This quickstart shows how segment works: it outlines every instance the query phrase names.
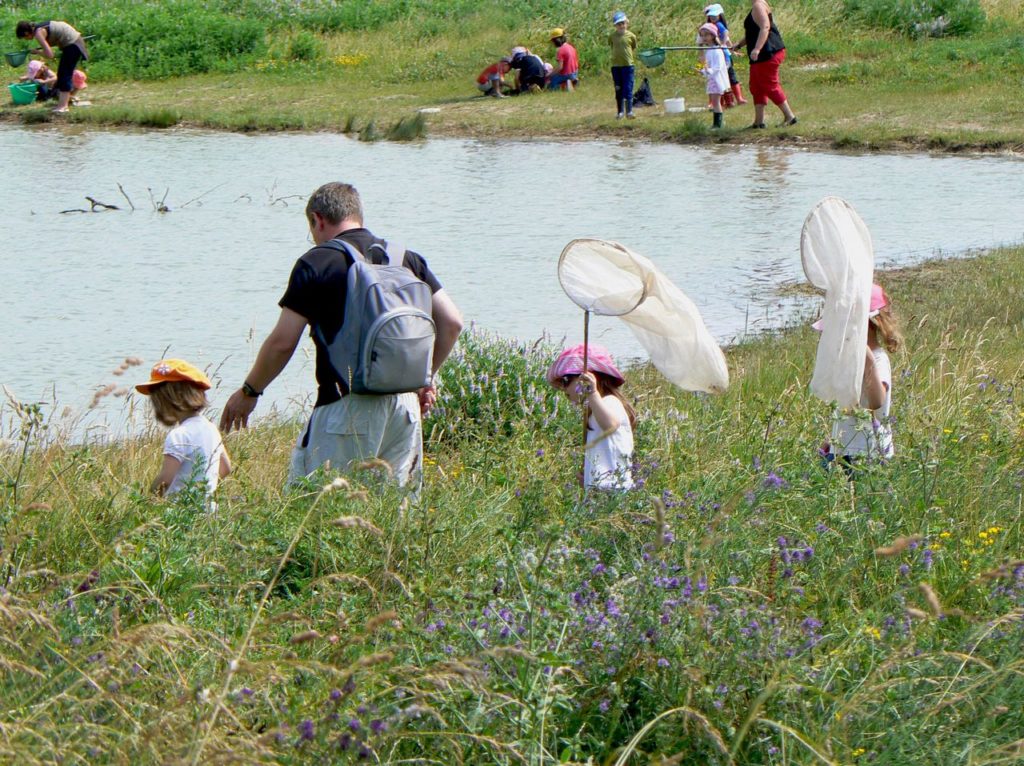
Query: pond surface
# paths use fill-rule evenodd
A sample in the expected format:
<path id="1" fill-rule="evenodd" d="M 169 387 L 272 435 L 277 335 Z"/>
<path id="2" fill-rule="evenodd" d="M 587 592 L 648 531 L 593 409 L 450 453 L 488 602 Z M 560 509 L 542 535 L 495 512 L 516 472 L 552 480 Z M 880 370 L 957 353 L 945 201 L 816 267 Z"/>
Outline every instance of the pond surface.
<path id="1" fill-rule="evenodd" d="M 890 264 L 1024 240 L 1024 162 L 1015 158 L 906 155 L 841 155 L 772 147 L 679 147 L 641 143 L 432 140 L 420 144 L 366 143 L 333 134 L 243 135 L 195 131 L 131 132 L 0 126 L 0 282 L 2 286 L 0 380 L 19 400 L 57 403 L 94 436 L 123 431 L 126 399 L 110 396 L 88 409 L 97 389 L 144 380 L 150 364 L 163 356 L 181 356 L 214 371 L 220 385 L 211 398 L 217 408 L 239 384 L 278 314 L 278 303 L 294 261 L 309 245 L 303 211 L 306 195 L 325 180 L 349 180 L 361 191 L 369 229 L 421 251 L 467 317 L 480 328 L 529 340 L 544 334 L 581 341 L 582 314 L 560 291 L 555 269 L 560 250 L 572 238 L 589 235 L 618 240 L 650 258 L 697 303 L 712 333 L 723 342 L 781 323 L 794 308 L 772 291 L 779 282 L 800 278 L 799 235 L 804 216 L 821 197 L 835 193 L 853 203 L 873 233 L 879 263 Z M 297 410 L 308 403 L 313 388 L 310 344 L 307 340 L 256 411 Z M 621 358 L 639 355 L 631 335 L 610 318 L 594 318 L 591 334 Z M 124 209 L 101 213 L 60 213 L 89 206 L 86 195 Z M 127 355 L 146 363 L 119 377 L 112 374 Z M 172 212 L 154 211 L 162 199 Z M 137 208 L 132 213 L 118 183 Z"/>

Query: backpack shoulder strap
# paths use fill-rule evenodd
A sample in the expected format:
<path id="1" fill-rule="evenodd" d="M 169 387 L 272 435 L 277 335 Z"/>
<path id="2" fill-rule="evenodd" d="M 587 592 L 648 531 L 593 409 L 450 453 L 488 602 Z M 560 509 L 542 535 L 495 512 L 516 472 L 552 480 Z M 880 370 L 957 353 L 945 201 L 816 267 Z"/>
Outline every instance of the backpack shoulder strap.
<path id="1" fill-rule="evenodd" d="M 382 253 L 383 259 L 382 265 L 392 265 L 403 266 L 406 248 L 402 245 L 392 242 L 385 241 L 386 242 L 376 242 L 368 249 L 372 250 L 376 249 Z"/>
<path id="2" fill-rule="evenodd" d="M 323 243 L 320 247 L 324 247 L 346 253 L 352 258 L 353 262 L 360 261 L 364 262 L 368 259 L 355 247 L 345 240 L 339 238 L 335 238 Z"/>

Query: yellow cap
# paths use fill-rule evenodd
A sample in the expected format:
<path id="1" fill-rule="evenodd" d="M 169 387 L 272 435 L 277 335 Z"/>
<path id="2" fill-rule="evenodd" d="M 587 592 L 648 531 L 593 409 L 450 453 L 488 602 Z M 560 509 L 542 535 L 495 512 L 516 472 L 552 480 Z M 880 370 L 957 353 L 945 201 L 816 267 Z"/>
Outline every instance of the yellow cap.
<path id="1" fill-rule="evenodd" d="M 564 34 L 564 28 L 554 28 L 549 32 L 549 37 L 552 39 L 563 36 Z"/>
<path id="2" fill-rule="evenodd" d="M 136 390 L 145 395 L 149 395 L 154 387 L 163 383 L 172 382 L 189 382 L 204 390 L 210 389 L 212 385 L 208 377 L 200 370 L 184 360 L 176 359 L 165 359 L 156 363 L 151 371 L 151 377 L 148 382 L 136 385 Z"/>

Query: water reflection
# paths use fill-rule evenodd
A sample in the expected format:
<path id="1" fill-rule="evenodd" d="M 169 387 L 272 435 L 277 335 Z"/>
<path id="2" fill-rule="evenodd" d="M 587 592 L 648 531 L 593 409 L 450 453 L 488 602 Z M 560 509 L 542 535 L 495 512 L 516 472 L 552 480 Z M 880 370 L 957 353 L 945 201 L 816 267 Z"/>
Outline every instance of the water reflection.
<path id="1" fill-rule="evenodd" d="M 414 145 L 367 144 L 336 135 L 240 135 L 191 131 L 116 132 L 1 126 L 0 241 L 9 243 L 0 262 L 0 282 L 7 287 L 0 315 L 5 333 L 0 380 L 24 400 L 50 396 L 81 409 L 126 355 L 153 361 L 166 352 L 220 368 L 227 389 L 237 386 L 256 352 L 251 336 L 261 339 L 272 326 L 291 265 L 308 245 L 303 198 L 325 179 L 351 180 L 361 189 L 369 228 L 422 252 L 471 321 L 502 334 L 534 339 L 544 332 L 576 341 L 581 335 L 581 314 L 561 292 L 555 276 L 556 257 L 569 239 L 590 235 L 620 240 L 653 260 L 696 301 L 713 333 L 723 341 L 780 321 L 793 303 L 773 296 L 774 284 L 799 277 L 799 231 L 805 215 L 822 196 L 837 193 L 853 202 L 871 229 L 880 260 L 894 262 L 1023 239 L 1021 161 L 1003 157 L 858 156 L 814 153 L 790 148 L 718 146 L 707 148 L 604 142 L 575 143 L 436 140 Z M 292 407 L 312 390 L 310 364 L 298 358 L 267 396 L 281 407 Z M 621 357 L 638 353 L 630 335 L 612 319 L 599 319 L 591 332 Z M 117 184 L 130 195 L 137 212 L 60 215 L 59 210 L 87 206 L 85 194 L 127 208 Z M 38 192 L 39 158 L 60 157 L 45 168 L 45 193 Z M 157 201 L 166 193 L 169 214 L 154 213 L 149 190 Z M 900 184 L 878 183 L 883 178 L 900 178 Z"/>

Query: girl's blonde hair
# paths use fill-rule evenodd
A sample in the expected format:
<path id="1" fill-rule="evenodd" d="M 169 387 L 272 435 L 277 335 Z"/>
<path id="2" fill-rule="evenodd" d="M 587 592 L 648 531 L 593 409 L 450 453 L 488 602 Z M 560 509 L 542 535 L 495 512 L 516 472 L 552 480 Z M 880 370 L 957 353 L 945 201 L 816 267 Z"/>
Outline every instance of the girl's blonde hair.
<path id="1" fill-rule="evenodd" d="M 875 328 L 877 341 L 889 352 L 894 353 L 903 346 L 904 340 L 898 320 L 891 308 L 891 304 L 886 304 L 877 315 L 870 320 Z"/>
<path id="2" fill-rule="evenodd" d="M 150 396 L 155 416 L 157 420 L 165 425 L 172 426 L 203 411 L 209 404 L 204 390 L 195 384 L 183 381 L 170 381 L 154 386 L 150 391 Z"/>

